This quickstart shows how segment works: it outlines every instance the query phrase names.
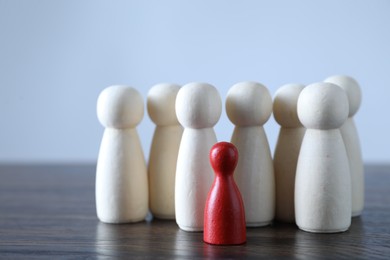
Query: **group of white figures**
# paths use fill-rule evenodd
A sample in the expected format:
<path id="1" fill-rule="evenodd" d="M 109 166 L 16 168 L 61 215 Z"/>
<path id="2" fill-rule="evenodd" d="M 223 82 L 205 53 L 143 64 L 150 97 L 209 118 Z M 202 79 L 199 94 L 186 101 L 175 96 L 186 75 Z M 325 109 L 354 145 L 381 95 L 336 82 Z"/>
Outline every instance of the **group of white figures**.
<path id="1" fill-rule="evenodd" d="M 242 82 L 235 85 L 229 90 L 226 100 L 226 111 L 229 119 L 235 126 L 231 141 L 238 148 L 239 160 L 234 175 L 243 199 L 247 227 L 268 226 L 274 219 L 285 222 L 296 223 L 300 229 L 311 232 L 342 232 L 349 228 L 352 217 L 361 215 L 364 205 L 364 173 L 359 140 L 353 118 L 361 103 L 361 93 L 359 85 L 353 78 L 346 76 L 332 76 L 322 82 L 309 85 L 288 84 L 278 89 L 273 100 L 267 88 L 257 82 Z M 179 227 L 186 231 L 202 231 L 206 199 L 214 178 L 209 159 L 210 148 L 218 141 L 213 128 L 220 118 L 222 107 L 222 101 L 216 88 L 206 83 L 191 83 L 181 87 L 174 84 L 159 84 L 150 89 L 147 99 L 147 108 L 150 118 L 156 125 L 147 168 L 136 128 L 144 116 L 143 98 L 135 89 L 127 86 L 111 86 L 102 91 L 98 99 L 97 112 L 99 120 L 105 128 L 98 159 L 96 178 L 96 203 L 98 219 L 107 223 L 124 223 L 144 220 L 149 210 L 156 218 L 175 219 Z M 273 159 L 263 126 L 273 113 L 276 120 L 281 127 Z"/>

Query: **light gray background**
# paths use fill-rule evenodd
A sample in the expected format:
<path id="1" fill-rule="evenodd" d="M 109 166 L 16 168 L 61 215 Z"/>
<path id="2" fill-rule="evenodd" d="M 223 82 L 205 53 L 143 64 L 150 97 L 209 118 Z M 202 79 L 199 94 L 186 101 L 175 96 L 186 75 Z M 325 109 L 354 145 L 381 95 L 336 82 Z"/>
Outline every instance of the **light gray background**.
<path id="1" fill-rule="evenodd" d="M 95 162 L 104 128 L 99 123 L 96 116 L 96 100 L 101 90 L 112 84 L 127 84 L 139 89 L 145 100 L 149 88 L 156 83 L 171 82 L 182 84 L 194 81 L 208 82 L 216 86 L 224 101 L 228 89 L 237 82 L 247 80 L 259 81 L 268 87 L 272 95 L 280 85 L 292 82 L 307 84 L 321 80 L 333 74 L 347 74 L 356 78 L 361 84 L 364 102 L 355 119 L 361 139 L 364 161 L 368 163 L 390 162 L 390 126 L 388 114 L 390 110 L 390 1 L 383 0 L 265 1 L 108 1 L 51 1 L 24 1 L 0 0 L 0 162 Z M 146 113 L 144 119 L 138 128 L 145 154 L 147 159 L 154 127 Z M 215 129 L 220 141 L 230 139 L 233 128 L 224 111 Z M 272 152 L 275 145 L 279 128 L 272 117 L 265 126 Z"/>

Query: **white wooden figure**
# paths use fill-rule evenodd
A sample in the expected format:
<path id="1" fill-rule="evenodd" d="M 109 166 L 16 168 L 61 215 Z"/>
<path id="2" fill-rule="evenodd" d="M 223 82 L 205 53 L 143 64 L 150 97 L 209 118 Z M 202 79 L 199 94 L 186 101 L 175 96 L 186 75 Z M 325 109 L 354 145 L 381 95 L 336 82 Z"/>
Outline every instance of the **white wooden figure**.
<path id="1" fill-rule="evenodd" d="M 352 203 L 352 217 L 360 216 L 363 210 L 364 206 L 365 191 L 364 190 L 364 168 L 358 132 L 353 118 L 360 106 L 362 97 L 359 85 L 353 78 L 341 75 L 339 76 L 333 76 L 326 79 L 325 82 L 333 83 L 345 90 L 348 97 L 349 105 L 349 113 L 348 118 L 340 129 L 346 148 L 349 159 L 349 164 L 351 173 Z"/>
<path id="2" fill-rule="evenodd" d="M 97 163 L 96 180 L 96 200 L 97 216 L 102 222 L 111 223 L 118 223 L 135 222 L 143 220 L 146 216 L 148 212 L 148 190 L 147 171 L 143 153 L 136 127 L 143 118 L 144 110 L 143 100 L 140 94 L 133 88 L 121 85 L 116 85 L 107 88 L 102 91 L 98 99 L 97 106 L 97 113 L 99 121 L 105 128 L 101 144 Z"/>
<path id="3" fill-rule="evenodd" d="M 295 186 L 295 213 L 296 223 L 300 229 L 311 232 L 326 233 L 347 231 L 351 223 L 351 185 L 348 158 L 342 137 L 339 129 L 347 119 L 348 113 L 348 99 L 346 93 L 337 85 L 329 83 L 315 83 L 303 88 L 298 100 L 298 116 L 301 122 L 307 129 L 301 147 L 297 166 Z"/>
<path id="4" fill-rule="evenodd" d="M 269 118 L 272 112 L 272 99 L 267 88 L 260 83 L 252 82 L 241 82 L 232 86 L 228 92 L 226 100 L 226 111 L 229 119 L 235 126 L 231 141 L 237 147 L 239 155 L 238 165 L 237 165 L 234 176 L 243 198 L 246 218 L 246 225 L 252 227 L 269 225 L 274 218 L 275 208 L 275 183 L 273 163 L 269 145 L 263 126 Z"/>
<path id="5" fill-rule="evenodd" d="M 149 198 L 150 210 L 155 217 L 163 219 L 175 219 L 175 205 L 174 200 L 176 165 L 179 147 L 183 131 L 183 127 L 178 122 L 175 110 L 175 102 L 180 86 L 175 84 L 159 84 L 154 86 L 149 90 L 147 98 L 147 107 L 148 113 L 151 119 L 156 125 L 153 137 L 148 164 L 149 184 Z"/>
<path id="6" fill-rule="evenodd" d="M 303 137 L 305 133 L 305 129 L 299 120 L 297 113 L 297 103 L 299 95 L 305 86 L 301 84 L 288 84 L 279 88 L 276 92 L 274 97 L 273 110 L 274 117 L 277 123 L 281 126 L 274 154 L 274 164 L 276 191 L 276 205 L 275 218 L 279 221 L 290 223 L 295 223 L 294 200 L 294 193 L 296 169 L 299 153 Z"/>
<path id="7" fill-rule="evenodd" d="M 177 118 L 184 128 L 177 161 L 175 189 L 175 204 L 176 222 L 181 229 L 187 231 L 203 231 L 205 203 L 212 183 L 214 178 L 214 173 L 211 167 L 209 159 L 209 153 L 211 148 L 217 141 L 213 127 L 218 121 L 220 117 L 222 108 L 221 98 L 216 88 L 211 85 L 204 83 L 189 83 L 181 88 L 178 93 L 176 100 L 176 110 Z"/>

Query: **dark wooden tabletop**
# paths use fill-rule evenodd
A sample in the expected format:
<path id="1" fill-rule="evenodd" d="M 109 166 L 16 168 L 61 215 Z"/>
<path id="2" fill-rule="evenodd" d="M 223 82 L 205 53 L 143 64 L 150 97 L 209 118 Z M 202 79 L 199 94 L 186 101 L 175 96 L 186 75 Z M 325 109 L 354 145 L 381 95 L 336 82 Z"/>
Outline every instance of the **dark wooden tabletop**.
<path id="1" fill-rule="evenodd" d="M 100 223 L 96 217 L 94 191 L 95 165 L 0 165 L 0 258 L 16 259 L 20 258 L 27 259 L 41 258 L 54 259 L 62 258 L 71 259 L 93 259 L 97 258 L 108 259 L 122 259 L 147 258 L 156 259 L 237 258 L 272 258 L 277 257 L 310 259 L 323 258 L 361 258 L 370 259 L 377 258 L 390 259 L 390 165 L 366 165 L 366 206 L 362 217 L 354 218 L 350 228 L 346 233 L 330 234 L 313 234 L 301 231 L 294 225 L 276 223 L 268 227 L 247 229 L 247 244 L 238 246 L 212 246 L 202 242 L 202 233 L 190 233 L 180 230 L 174 221 L 150 220 L 134 224 L 113 225 Z"/>

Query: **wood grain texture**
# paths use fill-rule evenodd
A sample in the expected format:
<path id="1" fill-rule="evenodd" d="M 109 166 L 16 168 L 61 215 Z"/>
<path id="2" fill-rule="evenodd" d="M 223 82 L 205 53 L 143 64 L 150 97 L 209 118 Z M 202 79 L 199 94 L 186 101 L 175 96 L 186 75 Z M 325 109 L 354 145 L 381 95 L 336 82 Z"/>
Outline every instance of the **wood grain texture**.
<path id="1" fill-rule="evenodd" d="M 351 229 L 345 233 L 333 234 L 313 234 L 298 230 L 296 226 L 276 223 L 272 226 L 260 228 L 247 228 L 247 244 L 238 246 L 215 246 L 206 244 L 202 241 L 203 233 L 190 233 L 180 230 L 174 221 L 151 220 L 135 224 L 113 225 L 101 223 L 96 218 L 94 191 L 95 165 L 0 165 L 0 259 L 7 259 L 81 259 L 135 259 L 140 258 L 163 259 L 188 259 L 221 258 L 238 259 L 264 257 L 269 258 L 279 257 L 308 259 L 319 258 L 352 258 L 369 259 L 390 257 L 390 165 L 366 165 L 366 207 L 361 217 L 353 219 Z"/>

